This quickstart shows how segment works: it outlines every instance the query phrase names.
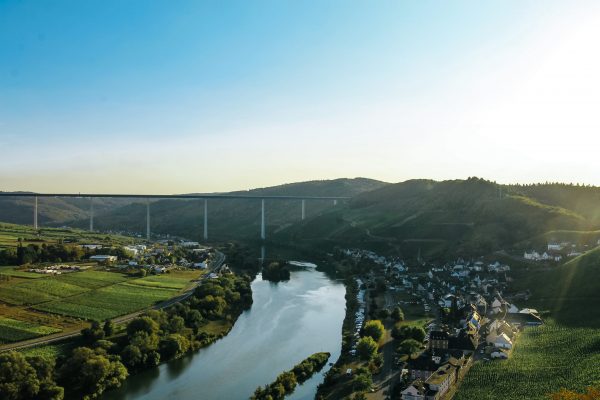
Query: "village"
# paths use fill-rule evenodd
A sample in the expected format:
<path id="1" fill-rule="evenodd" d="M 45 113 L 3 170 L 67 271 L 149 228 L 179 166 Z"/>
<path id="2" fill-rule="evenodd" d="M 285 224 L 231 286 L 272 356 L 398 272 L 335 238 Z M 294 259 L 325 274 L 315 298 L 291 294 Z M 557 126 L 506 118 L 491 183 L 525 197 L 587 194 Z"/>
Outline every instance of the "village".
<path id="1" fill-rule="evenodd" d="M 425 400 L 450 399 L 473 362 L 499 362 L 510 357 L 515 342 L 524 327 L 539 325 L 543 323 L 537 310 L 528 308 L 521 304 L 528 296 L 522 293 L 510 298 L 504 294 L 511 280 L 509 266 L 497 261 L 469 260 L 459 259 L 442 265 L 424 264 L 409 268 L 400 258 L 387 258 L 367 250 L 345 249 L 343 255 L 362 265 L 372 265 L 368 272 L 355 279 L 359 289 L 356 295 L 358 306 L 354 316 L 354 337 L 349 356 L 357 358 L 357 344 L 363 334 L 363 327 L 368 320 L 381 319 L 389 331 L 393 331 L 394 323 L 390 324 L 385 318 L 394 307 L 400 307 L 404 312 L 405 321 L 394 324 L 397 326 L 407 324 L 412 320 L 422 322 L 425 335 L 418 350 L 411 354 L 403 354 L 402 342 L 390 347 L 380 342 L 380 348 L 384 359 L 394 359 L 391 366 L 383 365 L 373 373 L 373 385 L 366 398 L 399 398 L 407 400 Z M 384 353 L 394 351 L 393 357 Z M 353 374 L 349 368 L 346 373 Z"/>
<path id="2" fill-rule="evenodd" d="M 87 270 L 95 265 L 99 265 L 126 272 L 136 272 L 142 275 L 149 274 L 160 274 L 165 273 L 174 268 L 207 269 L 211 261 L 217 254 L 213 248 L 201 246 L 198 242 L 194 242 L 182 240 L 177 241 L 171 240 L 161 240 L 151 244 L 137 244 L 120 247 L 104 246 L 100 244 L 83 244 L 78 246 L 86 252 L 86 262 L 74 263 L 52 263 L 48 265 L 41 265 L 33 267 L 26 271 L 41 274 L 57 275 Z"/>

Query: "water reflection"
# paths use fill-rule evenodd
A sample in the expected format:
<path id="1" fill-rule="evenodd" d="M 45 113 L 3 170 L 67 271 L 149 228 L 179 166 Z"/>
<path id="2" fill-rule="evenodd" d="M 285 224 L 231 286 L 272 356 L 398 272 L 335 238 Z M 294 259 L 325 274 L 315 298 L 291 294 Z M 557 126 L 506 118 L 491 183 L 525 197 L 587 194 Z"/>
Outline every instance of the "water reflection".
<path id="1" fill-rule="evenodd" d="M 171 398 L 184 399 L 247 399 L 259 385 L 264 385 L 274 380 L 278 374 L 293 367 L 297 363 L 313 353 L 320 351 L 329 351 L 332 355 L 331 361 L 335 361 L 339 355 L 341 344 L 341 330 L 345 309 L 345 289 L 341 283 L 329 279 L 325 273 L 313 269 L 293 271 L 290 281 L 276 284 L 262 280 L 260 274 L 252 284 L 254 304 L 251 309 L 243 313 L 228 336 L 199 352 L 131 377 L 123 388 L 105 395 L 106 400 L 125 400 L 140 399 L 155 400 Z M 290 399 L 301 400 L 314 398 L 316 387 L 323 379 L 322 374 L 318 374 L 303 385 L 298 387 Z"/>

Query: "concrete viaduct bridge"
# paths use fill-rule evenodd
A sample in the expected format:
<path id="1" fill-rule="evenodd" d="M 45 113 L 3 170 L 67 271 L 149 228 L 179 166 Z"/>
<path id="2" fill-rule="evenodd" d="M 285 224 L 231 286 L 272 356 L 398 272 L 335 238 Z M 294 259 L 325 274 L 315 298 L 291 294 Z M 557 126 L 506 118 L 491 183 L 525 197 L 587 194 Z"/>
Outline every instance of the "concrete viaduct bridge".
<path id="1" fill-rule="evenodd" d="M 215 194 L 193 195 L 148 195 L 126 194 L 76 194 L 54 193 L 13 193 L 1 192 L 0 197 L 25 197 L 33 199 L 33 227 L 38 230 L 38 199 L 46 197 L 61 198 L 90 198 L 90 213 L 89 230 L 93 232 L 94 226 L 94 198 L 118 198 L 141 199 L 146 200 L 146 236 L 149 241 L 151 233 L 150 224 L 150 199 L 195 199 L 204 201 L 204 213 L 203 236 L 204 240 L 208 240 L 208 200 L 213 199 L 224 199 L 253 200 L 260 201 L 261 211 L 261 229 L 260 234 L 263 241 L 266 237 L 265 228 L 265 200 L 297 200 L 301 202 L 301 219 L 305 220 L 306 201 L 315 200 L 330 200 L 335 207 L 338 201 L 350 199 L 349 197 L 333 196 L 278 196 L 274 195 L 264 196 L 240 195 Z"/>

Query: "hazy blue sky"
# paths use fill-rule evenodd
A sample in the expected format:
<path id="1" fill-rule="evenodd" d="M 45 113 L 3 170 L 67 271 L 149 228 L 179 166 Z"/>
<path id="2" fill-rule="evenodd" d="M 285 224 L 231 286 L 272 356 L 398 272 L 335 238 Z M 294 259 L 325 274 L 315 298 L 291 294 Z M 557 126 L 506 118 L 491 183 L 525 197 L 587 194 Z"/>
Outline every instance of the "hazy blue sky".
<path id="1" fill-rule="evenodd" d="M 160 193 L 234 190 L 302 180 L 364 176 L 395 182 L 412 178 L 461 178 L 475 175 L 502 182 L 563 181 L 600 184 L 600 3 L 595 1 L 321 1 L 22 1 L 0 0 L 0 190 L 81 191 Z"/>

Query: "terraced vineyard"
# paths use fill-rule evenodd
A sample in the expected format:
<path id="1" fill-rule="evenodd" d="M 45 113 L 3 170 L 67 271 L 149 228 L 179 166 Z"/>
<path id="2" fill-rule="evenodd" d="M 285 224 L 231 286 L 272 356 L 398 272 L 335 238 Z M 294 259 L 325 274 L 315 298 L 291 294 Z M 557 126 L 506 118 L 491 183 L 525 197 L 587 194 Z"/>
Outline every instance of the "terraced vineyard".
<path id="1" fill-rule="evenodd" d="M 550 322 L 543 326 L 526 329 L 517 341 L 512 357 L 505 361 L 479 362 L 474 365 L 464 379 L 455 398 L 457 400 L 505 399 L 510 400 L 541 399 L 548 400 L 548 394 L 563 388 L 571 390 L 582 391 L 589 385 L 600 384 L 600 331 L 596 329 L 564 327 Z"/>
<path id="2" fill-rule="evenodd" d="M 0 317 L 0 344 L 20 341 L 34 338 L 40 336 L 56 333 L 61 331 L 61 329 L 36 324 L 24 321 L 15 320 L 10 318 Z"/>

